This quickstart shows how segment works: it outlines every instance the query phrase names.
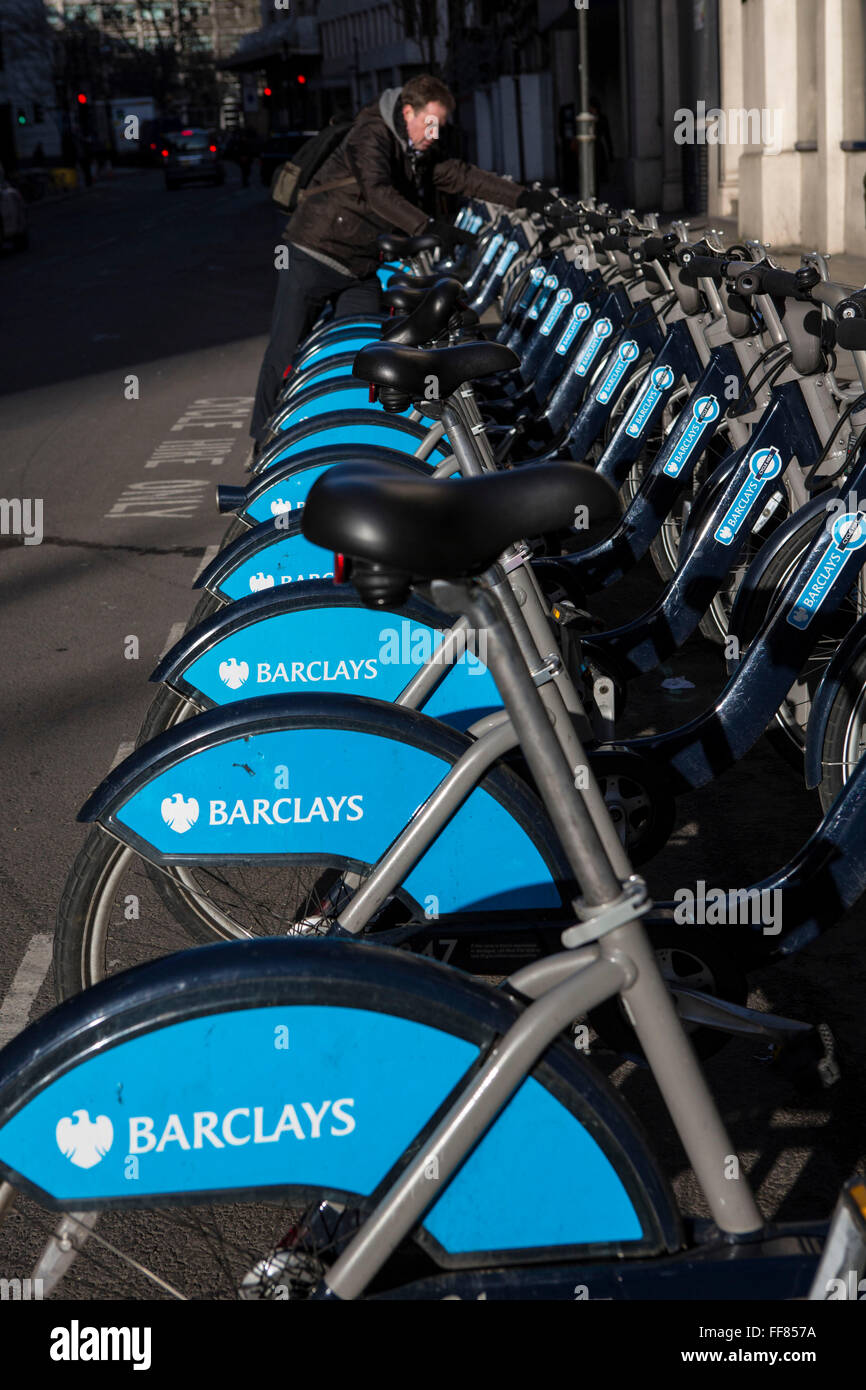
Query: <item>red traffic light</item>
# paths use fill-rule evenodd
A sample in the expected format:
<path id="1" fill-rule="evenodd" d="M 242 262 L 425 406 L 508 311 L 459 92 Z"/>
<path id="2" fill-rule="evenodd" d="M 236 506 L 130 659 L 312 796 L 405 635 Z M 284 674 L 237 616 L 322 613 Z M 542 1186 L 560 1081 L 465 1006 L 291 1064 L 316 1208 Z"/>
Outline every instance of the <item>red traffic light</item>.
<path id="1" fill-rule="evenodd" d="M 272 97 L 272 90 L 269 86 L 265 86 L 263 90 L 263 95 L 266 97 Z"/>
<path id="2" fill-rule="evenodd" d="M 169 153 L 168 149 L 163 149 L 161 152 L 162 157 L 168 157 Z"/>
<path id="3" fill-rule="evenodd" d="M 306 82 L 307 78 L 303 75 L 297 75 L 297 82 L 303 86 Z"/>
<path id="4" fill-rule="evenodd" d="M 77 93 L 77 100 L 80 105 L 86 105 L 88 101 L 87 95 L 82 92 Z"/>
<path id="5" fill-rule="evenodd" d="M 217 147 L 214 143 L 209 146 L 209 151 L 214 153 L 217 151 Z"/>

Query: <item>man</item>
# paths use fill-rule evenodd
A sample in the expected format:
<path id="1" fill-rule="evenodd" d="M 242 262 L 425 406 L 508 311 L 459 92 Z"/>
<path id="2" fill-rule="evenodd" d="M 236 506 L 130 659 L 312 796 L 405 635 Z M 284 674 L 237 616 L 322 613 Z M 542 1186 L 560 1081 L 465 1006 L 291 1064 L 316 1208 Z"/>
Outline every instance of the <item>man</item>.
<path id="1" fill-rule="evenodd" d="M 267 423 L 274 410 L 286 369 L 298 343 L 309 331 L 325 302 L 333 301 L 337 317 L 380 313 L 377 236 L 396 229 L 411 237 L 429 231 L 440 237 L 446 249 L 475 240 L 444 219 L 430 218 L 436 190 L 478 198 L 507 206 L 539 211 L 550 201 L 547 194 L 531 191 L 458 159 L 442 157 L 436 141 L 456 102 L 442 81 L 426 74 L 411 78 L 402 89 L 389 89 L 360 113 L 345 140 L 317 171 L 283 233 L 290 248 L 290 267 L 280 271 L 269 342 L 259 377 L 250 433 L 259 444 L 265 435 Z"/>

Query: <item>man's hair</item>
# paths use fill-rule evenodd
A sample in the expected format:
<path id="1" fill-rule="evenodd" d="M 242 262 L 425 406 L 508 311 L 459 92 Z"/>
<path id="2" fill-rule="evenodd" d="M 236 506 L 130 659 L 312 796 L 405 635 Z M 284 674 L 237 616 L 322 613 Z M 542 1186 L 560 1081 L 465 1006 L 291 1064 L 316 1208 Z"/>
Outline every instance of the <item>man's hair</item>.
<path id="1" fill-rule="evenodd" d="M 444 82 L 430 74 L 421 74 L 411 78 L 402 88 L 399 99 L 400 108 L 408 104 L 416 113 L 432 102 L 440 103 L 450 112 L 454 111 L 456 103 L 454 97 Z"/>

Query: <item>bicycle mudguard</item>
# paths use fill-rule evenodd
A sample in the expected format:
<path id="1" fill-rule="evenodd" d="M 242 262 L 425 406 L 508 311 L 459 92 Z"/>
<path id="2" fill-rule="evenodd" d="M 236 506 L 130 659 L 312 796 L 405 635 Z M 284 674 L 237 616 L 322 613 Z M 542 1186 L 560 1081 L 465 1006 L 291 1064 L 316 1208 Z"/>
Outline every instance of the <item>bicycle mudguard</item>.
<path id="1" fill-rule="evenodd" d="M 312 445 L 307 451 L 284 460 L 253 479 L 245 486 L 217 485 L 217 505 L 221 512 L 234 511 L 250 526 L 302 508 L 313 482 L 332 465 L 353 460 L 374 463 L 384 461 L 417 469 L 429 476 L 431 465 L 414 457 L 411 453 L 401 453 L 396 450 L 367 445 L 349 446 L 332 444 L 318 447 Z"/>
<path id="2" fill-rule="evenodd" d="M 643 477 L 641 484 L 611 535 L 605 541 L 567 558 L 567 563 L 575 569 L 578 582 L 589 591 L 605 587 L 621 578 L 647 551 L 662 527 L 678 497 L 689 481 L 700 458 L 725 416 L 720 401 L 723 382 L 731 375 L 739 381 L 740 375 L 735 355 L 730 349 L 717 349 L 701 381 L 693 390 L 684 408 Z M 637 619 L 635 629 L 644 620 Z M 711 602 L 713 589 L 706 603 Z"/>
<path id="3" fill-rule="evenodd" d="M 379 341 L 382 333 L 372 330 L 357 332 L 351 329 L 339 330 L 335 329 L 324 341 L 313 344 L 308 348 L 303 349 L 295 360 L 293 365 L 299 371 L 317 363 L 323 363 L 333 356 L 351 351 L 356 353 L 371 342 Z"/>
<path id="4" fill-rule="evenodd" d="M 619 397 L 647 352 L 655 356 L 662 344 L 662 333 L 654 318 L 637 326 L 627 321 L 616 337 L 612 340 L 604 371 L 586 396 L 569 430 L 563 445 L 578 458 L 584 458 L 599 437 Z"/>
<path id="5" fill-rule="evenodd" d="M 346 449 L 358 445 L 388 449 L 414 456 L 428 432 L 427 427 L 401 416 L 389 416 L 379 407 L 368 403 L 367 408 L 341 412 L 338 421 L 327 416 L 309 419 L 294 424 L 278 436 L 278 446 L 254 461 L 251 471 L 256 477 L 286 460 L 315 448 L 339 445 Z M 446 441 L 440 439 L 429 452 L 426 460 L 435 465 L 451 455 Z"/>
<path id="6" fill-rule="evenodd" d="M 783 521 L 765 542 L 749 564 L 738 587 L 732 608 L 729 623 L 729 631 L 734 634 L 740 634 L 743 615 L 766 572 L 778 553 L 787 543 L 790 537 L 811 517 L 817 517 L 825 514 L 828 494 L 824 493 L 812 498 Z M 729 659 L 728 666 L 729 672 L 737 668 Z"/>
<path id="7" fill-rule="evenodd" d="M 866 542 L 866 513 L 828 510 L 826 523 L 807 546 L 800 562 L 795 566 L 729 681 L 713 706 L 688 724 L 666 733 L 625 741 L 624 746 L 638 753 L 663 760 L 670 774 L 672 790 L 678 793 L 706 784 L 747 752 L 760 737 L 802 669 L 821 632 L 821 625 L 836 611 L 856 582 L 863 565 Z M 861 450 L 857 465 L 839 489 L 835 500 L 844 508 L 850 496 L 861 496 L 866 485 L 866 451 Z M 721 508 L 710 517 L 705 527 L 727 526 L 730 513 Z M 701 547 L 698 541 L 684 568 Z"/>
<path id="8" fill-rule="evenodd" d="M 280 407 L 295 395 L 311 386 L 327 380 L 343 377 L 350 377 L 356 354 L 347 353 L 328 359 L 325 363 L 297 372 L 292 369 L 286 376 L 277 402 Z"/>
<path id="9" fill-rule="evenodd" d="M 263 695 L 282 693 L 356 694 L 393 702 L 424 665 L 435 660 L 444 632 L 454 620 L 417 596 L 398 609 L 369 609 L 348 586 L 338 592 L 327 582 L 310 582 L 249 596 L 219 611 L 182 638 L 164 657 L 150 679 L 166 684 L 205 708 Z M 417 708 L 458 728 L 466 729 L 483 716 L 501 708 L 501 698 L 483 661 L 465 645 L 455 664 L 443 665 L 442 681 Z"/>
<path id="10" fill-rule="evenodd" d="M 299 512 L 293 516 L 289 513 L 258 524 L 223 548 L 194 581 L 194 588 L 202 588 L 227 601 L 234 601 L 262 591 L 307 580 L 333 579 L 333 553 L 315 545 L 303 536 Z"/>
<path id="11" fill-rule="evenodd" d="M 347 376 L 326 382 L 316 380 L 308 387 L 292 396 L 271 421 L 269 428 L 283 432 L 312 418 L 320 419 L 324 425 L 336 422 L 322 418 L 329 416 L 342 416 L 359 411 L 376 413 L 385 421 L 408 418 L 414 407 L 411 403 L 406 411 L 386 414 L 380 406 L 375 406 L 370 400 L 368 385 Z M 423 424 L 425 431 L 435 424 L 433 420 L 425 418 Z"/>
<path id="12" fill-rule="evenodd" d="M 203 947 L 133 969 L 82 993 L 26 1030 L 0 1054 L 0 1173 L 48 1207 L 78 1210 L 171 1205 L 197 1198 L 265 1199 L 295 1191 L 381 1199 L 414 1148 L 425 1143 L 444 1107 L 520 1013 L 519 1003 L 446 967 L 398 952 L 323 940 L 270 940 Z M 645 1255 L 678 1249 L 683 1237 L 670 1192 L 630 1111 L 602 1075 L 561 1041 L 551 1046 L 443 1190 L 431 1179 L 431 1203 L 416 1239 L 443 1268 L 467 1267 L 488 1251 L 516 1264 L 553 1257 Z"/>
<path id="13" fill-rule="evenodd" d="M 378 700 L 335 694 L 326 700 L 310 695 L 265 696 L 210 711 L 180 723 L 143 746 L 113 770 L 80 811 L 79 820 L 96 821 L 154 863 L 254 860 L 289 855 L 346 859 L 362 866 L 376 863 L 473 740 L 424 714 Z M 488 910 L 548 914 L 561 912 L 574 888 L 555 835 L 537 797 L 517 775 L 498 765 L 486 774 L 404 878 L 402 888 L 415 903 L 419 916 Z"/>
<path id="14" fill-rule="evenodd" d="M 662 417 L 666 404 L 682 379 L 693 382 L 701 377 L 703 369 L 685 321 L 677 321 L 671 327 L 633 404 L 625 413 L 597 464 L 597 471 L 619 487 L 625 483 L 631 468 L 643 449 L 646 435 Z"/>
<path id="15" fill-rule="evenodd" d="M 823 780 L 822 749 L 828 720 L 835 698 L 846 682 L 846 675 L 853 662 L 857 660 L 866 648 L 866 616 L 861 616 L 854 624 L 837 648 L 825 669 L 817 689 L 812 699 L 807 728 L 805 756 L 805 785 L 811 790 L 817 788 Z"/>
<path id="16" fill-rule="evenodd" d="M 736 464 L 708 514 L 700 524 L 700 531 L 660 598 L 646 613 L 626 624 L 592 637 L 591 642 L 602 658 L 609 651 L 632 676 L 652 669 L 684 643 L 701 621 L 714 596 L 746 547 L 751 526 L 775 492 L 780 491 L 782 475 L 796 456 L 805 468 L 816 458 L 819 444 L 797 384 L 791 383 L 774 388 L 770 404 L 759 421 L 748 444 L 734 451 Z M 672 466 L 675 486 L 681 470 L 672 463 L 683 454 L 689 436 L 700 437 L 698 410 L 703 400 L 718 403 L 715 397 L 702 397 L 692 405 L 685 431 L 675 426 L 660 456 L 672 461 L 661 469 L 664 476 Z M 583 555 L 568 560 L 576 566 L 579 582 L 584 577 Z M 672 456 L 669 441 L 679 439 Z"/>

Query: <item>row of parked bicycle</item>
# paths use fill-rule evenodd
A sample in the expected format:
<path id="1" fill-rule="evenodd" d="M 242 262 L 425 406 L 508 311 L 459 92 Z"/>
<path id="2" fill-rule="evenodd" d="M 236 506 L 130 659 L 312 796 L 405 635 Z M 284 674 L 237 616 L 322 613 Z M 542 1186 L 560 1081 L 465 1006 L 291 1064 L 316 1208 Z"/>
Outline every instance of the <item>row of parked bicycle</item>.
<path id="1" fill-rule="evenodd" d="M 220 552 L 197 579 L 201 595 L 184 636 L 162 660 L 137 750 L 107 776 L 80 813 L 93 827 L 69 877 L 57 921 L 54 971 L 62 1006 L 0 1053 L 0 1172 L 62 1216 L 37 1269 L 52 1285 L 73 1273 L 79 1249 L 111 1251 L 122 1287 L 169 1295 L 209 1257 L 229 1296 L 268 1298 L 622 1297 L 742 1296 L 823 1298 L 866 1261 L 866 1184 L 846 1183 L 832 1219 L 777 1227 L 762 1218 L 698 1063 L 737 1033 L 771 1042 L 781 1065 L 778 1085 L 830 1090 L 840 1076 L 830 1027 L 747 1009 L 747 970 L 804 946 L 840 919 L 865 888 L 864 782 L 866 466 L 866 292 L 831 282 L 821 255 L 782 271 L 757 243 L 725 249 L 712 235 L 692 245 L 686 231 L 558 199 L 535 219 L 473 203 L 457 219 L 479 242 L 460 262 L 435 261 L 435 239 L 382 237 L 385 316 L 319 322 L 297 355 L 249 482 L 217 490 L 220 509 L 235 516 Z M 719 904 L 716 930 L 651 897 L 637 873 L 668 842 L 678 796 L 707 784 L 744 756 L 765 731 L 820 792 L 824 818 L 792 860 Z M 663 662 L 699 629 L 721 646 L 719 689 L 702 715 L 671 731 L 628 740 L 616 733 L 630 681 Z M 638 1059 L 653 1072 L 712 1218 L 685 1224 L 645 1135 L 582 1050 L 591 1027 L 601 1045 Z M 625 625 L 603 632 L 586 606 L 650 553 L 664 585 L 660 598 Z M 154 1232 L 182 1218 L 184 1239 Z"/>

